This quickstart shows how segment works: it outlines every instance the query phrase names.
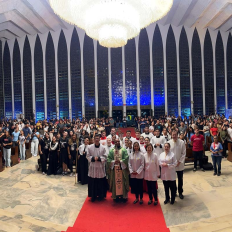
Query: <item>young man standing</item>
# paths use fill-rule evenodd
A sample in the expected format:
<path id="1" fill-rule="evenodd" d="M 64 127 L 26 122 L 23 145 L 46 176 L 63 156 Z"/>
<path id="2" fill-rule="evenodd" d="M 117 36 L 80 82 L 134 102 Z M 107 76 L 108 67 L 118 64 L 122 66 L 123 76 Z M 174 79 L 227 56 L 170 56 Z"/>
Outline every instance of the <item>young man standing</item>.
<path id="1" fill-rule="evenodd" d="M 195 172 L 197 169 L 197 159 L 199 159 L 200 170 L 205 171 L 203 168 L 203 152 L 204 136 L 200 134 L 199 133 L 199 129 L 197 128 L 195 129 L 195 133 L 191 138 L 191 143 L 194 159 L 194 167 L 193 171 Z"/>
<path id="2" fill-rule="evenodd" d="M 94 144 L 90 145 L 88 148 L 88 152 L 86 157 L 88 160 L 90 165 L 89 166 L 89 170 L 88 174 L 89 178 L 88 189 L 88 197 L 91 197 L 92 202 L 94 202 L 98 196 L 99 201 L 106 197 L 107 187 L 106 174 L 105 169 L 105 165 L 107 158 L 106 154 L 106 150 L 104 146 L 100 144 L 100 137 L 99 135 L 95 135 L 94 140 Z"/>

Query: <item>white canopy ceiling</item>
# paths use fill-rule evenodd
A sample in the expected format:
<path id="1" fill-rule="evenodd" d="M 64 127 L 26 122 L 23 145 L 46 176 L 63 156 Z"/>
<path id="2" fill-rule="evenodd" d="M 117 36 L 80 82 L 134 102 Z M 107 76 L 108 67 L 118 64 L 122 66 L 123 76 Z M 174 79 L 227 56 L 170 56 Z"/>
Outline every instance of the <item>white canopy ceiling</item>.
<path id="1" fill-rule="evenodd" d="M 16 37 L 21 37 L 26 34 L 33 35 L 39 33 L 44 33 L 48 31 L 55 31 L 61 28 L 68 28 L 71 26 L 55 15 L 48 3 L 47 0 L 0 0 L 0 38 L 7 39 L 12 39 Z M 197 27 L 206 28 L 208 27 L 214 30 L 219 29 L 223 31 L 228 31 L 232 29 L 232 0 L 175 0 L 172 8 L 168 15 L 158 22 L 163 25 L 172 24 L 176 26 L 184 25 L 188 27 Z"/>

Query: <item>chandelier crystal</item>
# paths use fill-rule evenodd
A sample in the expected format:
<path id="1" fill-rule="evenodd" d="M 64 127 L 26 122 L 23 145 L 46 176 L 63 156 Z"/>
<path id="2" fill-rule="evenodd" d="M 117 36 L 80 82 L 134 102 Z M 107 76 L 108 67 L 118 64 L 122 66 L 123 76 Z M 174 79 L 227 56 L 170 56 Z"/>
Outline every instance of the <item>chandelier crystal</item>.
<path id="1" fill-rule="evenodd" d="M 168 13 L 172 6 L 174 0 L 49 0 L 51 6 L 56 14 L 60 16 L 64 20 L 69 23 L 75 25 L 84 30 L 85 30 L 87 35 L 92 38 L 99 41 L 100 45 L 107 47 L 121 47 L 126 45 L 127 41 L 137 36 L 140 32 L 140 30 L 155 22 L 163 17 Z"/>

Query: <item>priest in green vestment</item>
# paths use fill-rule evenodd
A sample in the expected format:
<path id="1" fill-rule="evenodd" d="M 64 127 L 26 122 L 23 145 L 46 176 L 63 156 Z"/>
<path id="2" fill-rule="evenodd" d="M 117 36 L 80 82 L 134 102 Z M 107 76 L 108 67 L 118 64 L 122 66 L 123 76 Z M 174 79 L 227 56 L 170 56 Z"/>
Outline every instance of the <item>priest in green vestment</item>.
<path id="1" fill-rule="evenodd" d="M 110 190 L 112 193 L 112 198 L 116 201 L 118 201 L 121 197 L 125 203 L 126 202 L 128 197 L 129 187 L 129 174 L 128 163 L 129 157 L 126 149 L 121 147 L 119 139 L 115 139 L 115 147 L 110 150 L 107 160 L 108 173 L 109 177 L 109 185 Z"/>

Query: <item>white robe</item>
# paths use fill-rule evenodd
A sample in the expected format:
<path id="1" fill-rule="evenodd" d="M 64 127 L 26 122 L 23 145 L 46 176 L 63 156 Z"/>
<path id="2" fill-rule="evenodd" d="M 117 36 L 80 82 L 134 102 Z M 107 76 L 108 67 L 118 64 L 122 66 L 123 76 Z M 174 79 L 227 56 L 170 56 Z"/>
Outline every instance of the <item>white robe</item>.
<path id="1" fill-rule="evenodd" d="M 149 138 L 151 141 L 152 136 L 153 137 L 155 136 L 151 133 L 142 133 L 141 136 L 143 136 L 145 138 Z"/>
<path id="2" fill-rule="evenodd" d="M 176 142 L 174 142 L 174 140 L 173 139 L 168 142 L 169 143 L 171 147 L 170 146 L 170 151 L 174 153 L 176 157 L 177 161 L 177 163 L 180 162 L 180 164 L 177 168 L 176 166 L 176 171 L 183 171 L 184 169 L 186 153 L 186 146 L 183 140 L 179 139 L 178 138 Z"/>
<path id="3" fill-rule="evenodd" d="M 156 181 L 158 180 L 158 176 L 160 176 L 160 173 L 159 162 L 156 154 L 152 152 L 153 153 L 149 156 L 146 151 L 145 155 L 144 153 L 145 161 L 145 168 L 144 179 L 150 181 Z"/>
<path id="4" fill-rule="evenodd" d="M 88 152 L 86 158 L 88 159 L 90 166 L 89 164 L 89 169 L 88 176 L 92 178 L 103 178 L 106 176 L 105 167 L 106 159 L 107 161 L 106 151 L 105 147 L 100 144 L 100 146 L 99 147 L 95 147 L 95 144 L 91 144 L 93 145 L 89 145 L 88 150 Z M 92 158 L 95 157 L 100 157 L 100 160 L 102 161 L 98 161 L 92 162 Z"/>
<path id="5" fill-rule="evenodd" d="M 174 153 L 170 151 L 166 156 L 166 153 L 164 152 L 162 152 L 159 157 L 159 164 L 161 167 L 161 179 L 165 181 L 172 181 L 176 180 L 176 173 L 175 168 L 177 164 L 177 162 L 176 157 Z M 169 166 L 165 167 L 162 167 L 162 164 L 165 163 Z"/>
<path id="6" fill-rule="evenodd" d="M 151 143 L 153 145 L 154 149 L 154 153 L 156 153 L 158 158 L 159 158 L 160 154 L 164 151 L 164 145 L 166 142 L 166 141 L 165 137 L 161 136 L 158 138 L 155 136 L 153 138 L 152 136 Z M 155 144 L 159 144 L 162 146 L 155 147 Z"/>
<path id="7" fill-rule="evenodd" d="M 131 175 L 131 178 L 142 179 L 144 178 L 144 156 L 141 151 L 140 153 L 139 151 L 137 152 L 132 152 L 129 156 L 129 160 L 128 165 L 130 173 L 130 174 L 134 172 L 136 172 L 139 174 L 135 175 Z"/>

